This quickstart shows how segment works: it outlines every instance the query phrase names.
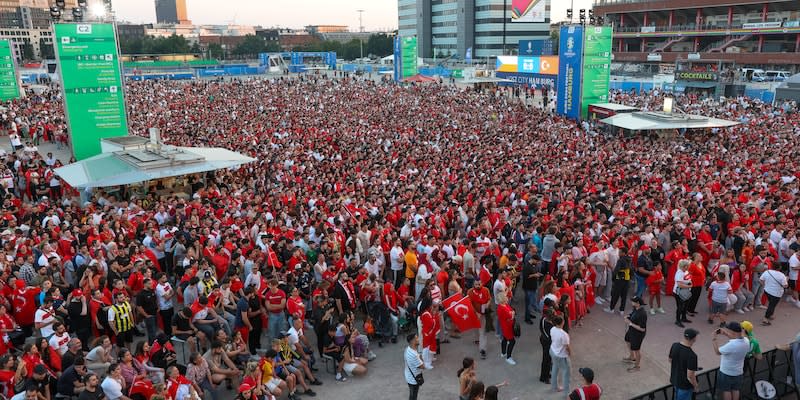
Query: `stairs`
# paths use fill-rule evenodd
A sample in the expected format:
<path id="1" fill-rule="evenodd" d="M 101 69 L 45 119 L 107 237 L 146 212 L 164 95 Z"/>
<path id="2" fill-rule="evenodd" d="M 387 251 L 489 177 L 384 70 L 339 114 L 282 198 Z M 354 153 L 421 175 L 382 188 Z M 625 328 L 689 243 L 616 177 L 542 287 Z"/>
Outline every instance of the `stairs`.
<path id="1" fill-rule="evenodd" d="M 672 38 L 662 45 L 657 47 L 652 50 L 653 53 L 663 52 L 673 45 L 682 41 L 686 38 L 684 37 L 674 37 Z"/>
<path id="2" fill-rule="evenodd" d="M 720 53 L 724 51 L 728 47 L 736 43 L 749 39 L 753 36 L 749 34 L 747 35 L 743 35 L 735 36 L 719 45 L 712 48 L 707 51 L 709 52 L 716 52 Z"/>

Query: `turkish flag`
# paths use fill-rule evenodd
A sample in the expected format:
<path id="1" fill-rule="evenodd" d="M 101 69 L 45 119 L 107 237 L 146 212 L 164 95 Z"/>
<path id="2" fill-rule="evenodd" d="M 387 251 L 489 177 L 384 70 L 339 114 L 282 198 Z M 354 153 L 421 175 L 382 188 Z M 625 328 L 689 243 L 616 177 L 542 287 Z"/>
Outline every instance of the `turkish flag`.
<path id="1" fill-rule="evenodd" d="M 443 300 L 442 304 L 453 322 L 456 325 L 460 332 L 465 332 L 472 329 L 478 329 L 481 327 L 480 320 L 474 309 L 470 300 L 468 297 L 464 297 L 459 293 L 457 293 Z"/>

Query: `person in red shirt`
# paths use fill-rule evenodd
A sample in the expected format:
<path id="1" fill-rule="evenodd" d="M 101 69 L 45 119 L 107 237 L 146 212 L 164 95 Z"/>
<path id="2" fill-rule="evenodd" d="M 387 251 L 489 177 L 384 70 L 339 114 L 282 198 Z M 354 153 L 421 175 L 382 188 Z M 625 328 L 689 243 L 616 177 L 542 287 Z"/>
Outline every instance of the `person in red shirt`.
<path id="1" fill-rule="evenodd" d="M 702 255 L 698 253 L 694 253 L 693 260 L 688 269 L 687 274 L 690 277 L 692 286 L 691 291 L 692 295 L 687 304 L 687 313 L 692 316 L 696 316 L 696 307 L 701 294 L 702 289 L 705 283 L 706 275 L 706 271 L 704 266 L 702 263 Z"/>
<path id="2" fill-rule="evenodd" d="M 42 291 L 37 287 L 28 287 L 23 279 L 19 279 L 15 282 L 16 288 L 12 296 L 12 304 L 14 317 L 25 334 L 25 337 L 31 337 L 33 334 L 34 321 L 36 309 L 36 299 Z"/>
<path id="3" fill-rule="evenodd" d="M 290 318 L 295 319 L 305 320 L 306 312 L 306 308 L 302 298 L 300 295 L 300 290 L 296 287 L 291 288 L 290 296 L 286 302 L 286 308 L 288 312 Z"/>
<path id="4" fill-rule="evenodd" d="M 437 351 L 437 342 L 436 338 L 440 330 L 440 319 L 437 314 L 439 303 L 431 303 L 429 307 L 422 312 L 419 317 L 422 336 L 422 341 L 421 345 L 423 349 L 422 356 L 425 365 L 425 369 L 432 369 L 433 356 Z"/>
<path id="5" fill-rule="evenodd" d="M 513 328 L 515 321 L 515 311 L 508 303 L 508 298 L 504 295 L 499 295 L 496 300 L 498 304 L 497 309 L 497 313 L 501 338 L 501 357 L 505 358 L 506 362 L 511 365 L 515 365 L 516 363 L 512 356 L 512 354 L 516 341 Z"/>
<path id="6" fill-rule="evenodd" d="M 270 338 L 270 340 L 278 338 L 279 333 L 285 330 L 286 319 L 284 311 L 286 307 L 287 297 L 284 291 L 277 287 L 279 283 L 277 279 L 273 279 L 269 281 L 269 288 L 264 295 L 264 301 L 268 314 L 268 331 Z"/>
<path id="7" fill-rule="evenodd" d="M 489 289 L 482 285 L 480 281 L 473 281 L 473 287 L 469 289 L 467 294 L 471 301 L 474 309 L 478 315 L 481 325 L 481 326 L 477 331 L 477 336 L 481 358 L 486 359 L 485 313 L 491 298 L 491 295 Z"/>
<path id="8" fill-rule="evenodd" d="M 14 346 L 9 335 L 17 329 L 17 325 L 13 318 L 8 314 L 6 305 L 0 303 L 0 356 L 5 354 Z"/>
<path id="9" fill-rule="evenodd" d="M 579 371 L 583 380 L 583 385 L 577 388 L 570 393 L 567 400 L 600 400 L 602 392 L 602 388 L 597 384 L 593 383 L 594 377 L 594 373 L 592 369 L 588 368 L 580 368 Z"/>

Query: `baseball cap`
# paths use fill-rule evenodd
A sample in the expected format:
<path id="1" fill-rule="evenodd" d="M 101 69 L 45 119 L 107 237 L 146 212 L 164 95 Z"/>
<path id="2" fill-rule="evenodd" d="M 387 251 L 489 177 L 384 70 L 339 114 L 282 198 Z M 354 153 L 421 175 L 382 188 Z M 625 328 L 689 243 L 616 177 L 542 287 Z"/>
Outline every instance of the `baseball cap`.
<path id="1" fill-rule="evenodd" d="M 684 332 L 684 337 L 688 339 L 692 339 L 696 338 L 699 333 L 700 332 L 695 329 L 691 328 L 687 328 Z"/>
<path id="2" fill-rule="evenodd" d="M 731 321 L 726 324 L 725 327 L 727 329 L 734 332 L 741 333 L 742 331 L 742 326 L 739 322 Z"/>
<path id="3" fill-rule="evenodd" d="M 631 302 L 635 302 L 641 305 L 642 304 L 644 304 L 644 302 L 639 296 L 635 296 L 631 298 Z"/>
<path id="4" fill-rule="evenodd" d="M 592 382 L 594 379 L 594 373 L 592 369 L 587 367 L 584 367 L 579 369 L 579 373 L 588 381 Z"/>
<path id="5" fill-rule="evenodd" d="M 71 294 L 73 295 L 71 296 L 75 298 L 79 297 L 82 297 L 83 295 L 83 291 L 80 289 L 74 289 Z"/>
<path id="6" fill-rule="evenodd" d="M 742 329 L 747 332 L 749 333 L 752 332 L 753 328 L 753 326 L 751 322 L 747 321 L 742 321 L 740 324 Z"/>
<path id="7" fill-rule="evenodd" d="M 243 383 L 239 386 L 238 391 L 240 393 L 252 390 L 253 388 L 250 384 L 246 383 Z"/>

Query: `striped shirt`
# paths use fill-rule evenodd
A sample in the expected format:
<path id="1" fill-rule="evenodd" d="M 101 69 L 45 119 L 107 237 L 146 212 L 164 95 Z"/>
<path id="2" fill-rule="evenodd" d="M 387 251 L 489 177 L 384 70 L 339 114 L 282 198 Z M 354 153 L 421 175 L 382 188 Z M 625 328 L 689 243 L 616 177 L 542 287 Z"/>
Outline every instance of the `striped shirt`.
<path id="1" fill-rule="evenodd" d="M 404 375 L 407 383 L 411 385 L 416 385 L 417 383 L 415 377 L 422 372 L 423 362 L 418 352 L 414 349 L 410 347 L 406 347 L 404 356 L 405 360 L 405 364 Z"/>

